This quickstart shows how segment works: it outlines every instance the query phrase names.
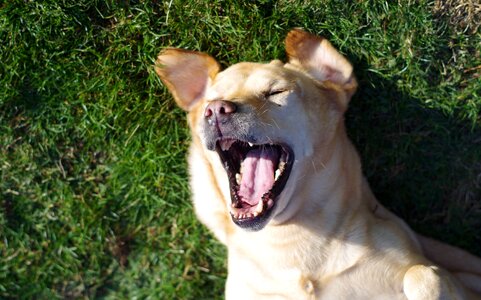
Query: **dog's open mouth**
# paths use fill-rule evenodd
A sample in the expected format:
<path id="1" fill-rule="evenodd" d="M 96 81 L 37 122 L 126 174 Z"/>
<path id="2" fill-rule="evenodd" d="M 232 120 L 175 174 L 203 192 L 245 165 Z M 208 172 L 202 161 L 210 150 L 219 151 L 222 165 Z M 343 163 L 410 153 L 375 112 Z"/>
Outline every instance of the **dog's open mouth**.
<path id="1" fill-rule="evenodd" d="M 234 139 L 220 139 L 216 145 L 216 150 L 220 157 L 228 176 L 230 185 L 231 203 L 231 217 L 236 224 L 241 227 L 256 230 L 261 229 L 265 224 L 276 203 L 277 196 L 281 193 L 285 186 L 289 176 L 294 159 L 292 150 L 288 146 L 279 144 L 254 144 L 247 142 Z"/>

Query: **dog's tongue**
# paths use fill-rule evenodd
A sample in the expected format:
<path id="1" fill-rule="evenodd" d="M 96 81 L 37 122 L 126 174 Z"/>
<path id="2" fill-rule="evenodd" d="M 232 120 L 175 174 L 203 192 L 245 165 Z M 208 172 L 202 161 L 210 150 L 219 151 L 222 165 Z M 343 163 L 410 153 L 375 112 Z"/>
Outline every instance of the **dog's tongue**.
<path id="1" fill-rule="evenodd" d="M 245 159 L 242 163 L 242 177 L 238 194 L 241 196 L 243 202 L 247 202 L 251 205 L 256 205 L 261 199 L 263 195 L 271 189 L 274 183 L 274 176 L 279 158 L 277 151 L 271 148 L 258 148 L 248 152 Z"/>

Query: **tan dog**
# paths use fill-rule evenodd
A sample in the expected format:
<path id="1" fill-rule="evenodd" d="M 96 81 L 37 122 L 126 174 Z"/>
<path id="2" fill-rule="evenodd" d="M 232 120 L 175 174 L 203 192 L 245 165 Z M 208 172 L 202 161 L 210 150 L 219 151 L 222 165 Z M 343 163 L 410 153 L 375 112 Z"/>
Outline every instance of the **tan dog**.
<path id="1" fill-rule="evenodd" d="M 377 202 L 361 172 L 360 160 L 345 131 L 343 115 L 357 86 L 351 64 L 324 39 L 295 28 L 285 38 L 289 63 L 274 61 L 268 64 L 240 63 L 220 72 L 218 63 L 207 54 L 177 49 L 168 49 L 159 54 L 156 70 L 180 107 L 187 111 L 192 137 L 189 159 L 194 204 L 198 217 L 228 248 L 228 276 L 226 287 L 226 299 L 477 299 L 476 292 L 481 294 L 481 260 L 459 249 L 417 235 L 404 223 Z"/>

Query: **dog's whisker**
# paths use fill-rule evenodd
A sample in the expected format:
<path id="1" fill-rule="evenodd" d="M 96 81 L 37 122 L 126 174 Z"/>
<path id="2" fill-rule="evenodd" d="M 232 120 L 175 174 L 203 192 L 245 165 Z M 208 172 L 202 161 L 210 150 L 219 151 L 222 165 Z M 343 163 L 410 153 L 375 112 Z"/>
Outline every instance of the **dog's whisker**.
<path id="1" fill-rule="evenodd" d="M 312 158 L 311 161 L 314 171 L 314 173 L 318 173 L 315 162 Z"/>
<path id="2" fill-rule="evenodd" d="M 277 122 L 273 119 L 272 120 L 274 124 L 277 128 L 278 129 L 280 129 L 280 127 Z"/>

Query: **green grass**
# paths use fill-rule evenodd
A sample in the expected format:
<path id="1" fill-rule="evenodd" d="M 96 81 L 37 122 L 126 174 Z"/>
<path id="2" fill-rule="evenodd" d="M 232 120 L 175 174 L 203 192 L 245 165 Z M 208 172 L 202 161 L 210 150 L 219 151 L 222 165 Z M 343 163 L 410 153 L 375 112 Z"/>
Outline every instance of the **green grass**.
<path id="1" fill-rule="evenodd" d="M 354 63 L 360 86 L 346 117 L 350 134 L 363 158 L 365 173 L 379 198 L 420 232 L 460 246 L 481 256 L 481 36 L 472 18 L 460 11 L 459 1 L 448 1 L 444 12 L 427 0 L 418 5 L 405 0 L 401 6 L 391 1 L 145 1 L 27 1 L 13 0 L 0 4 L 0 186 L 0 298 L 73 299 L 221 299 L 226 274 L 225 259 L 226 251 L 195 218 L 189 199 L 185 154 L 189 139 L 183 112 L 177 108 L 153 71 L 154 58 L 163 47 L 172 46 L 204 51 L 213 55 L 225 66 L 242 60 L 265 61 L 275 58 L 285 59 L 282 42 L 290 27 L 301 27 L 327 37 Z M 449 9 L 457 9 L 456 19 L 450 18 Z"/>

